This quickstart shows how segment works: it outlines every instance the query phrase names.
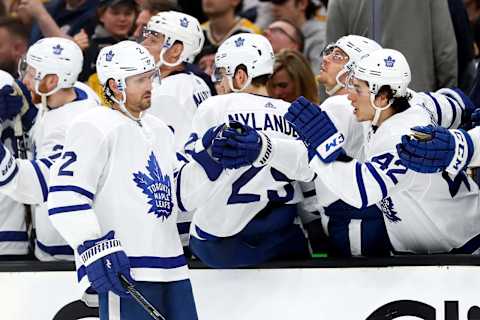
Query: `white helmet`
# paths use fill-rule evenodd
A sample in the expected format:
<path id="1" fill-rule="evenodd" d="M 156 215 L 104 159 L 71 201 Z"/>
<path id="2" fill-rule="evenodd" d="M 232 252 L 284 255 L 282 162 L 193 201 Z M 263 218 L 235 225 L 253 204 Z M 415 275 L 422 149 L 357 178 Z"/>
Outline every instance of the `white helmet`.
<path id="1" fill-rule="evenodd" d="M 83 63 L 83 55 L 81 50 L 76 43 L 68 39 L 56 37 L 44 38 L 38 41 L 29 48 L 26 57 L 27 64 L 36 69 L 35 82 L 35 89 L 36 93 L 42 96 L 48 96 L 63 88 L 72 88 L 77 80 L 77 78 L 82 69 Z M 56 74 L 59 79 L 57 86 L 48 93 L 41 93 L 38 88 L 41 80 L 48 74 Z"/>
<path id="2" fill-rule="evenodd" d="M 201 50 L 204 44 L 205 38 L 199 22 L 196 18 L 184 13 L 173 11 L 165 11 L 157 14 L 150 19 L 145 29 L 145 32 L 155 32 L 163 34 L 165 37 L 163 47 L 160 53 L 160 65 L 175 66 L 183 62 L 192 62 L 195 57 Z M 183 43 L 183 50 L 178 60 L 173 63 L 166 62 L 163 57 L 165 53 L 177 40 Z"/>
<path id="3" fill-rule="evenodd" d="M 126 109 L 124 105 L 126 100 L 126 95 L 125 91 L 126 85 L 126 78 L 151 71 L 156 69 L 154 58 L 145 47 L 133 41 L 126 40 L 113 45 L 102 48 L 97 58 L 96 67 L 98 77 L 101 84 L 104 85 L 105 95 L 118 104 L 123 112 L 134 119 Z M 107 84 L 108 79 L 113 79 L 116 83 L 118 88 L 122 93 L 122 100 L 118 101 L 114 96 Z"/>
<path id="4" fill-rule="evenodd" d="M 366 55 L 374 51 L 383 48 L 376 42 L 368 38 L 362 36 L 354 35 L 348 35 L 340 38 L 333 44 L 329 45 L 325 50 L 325 52 L 338 48 L 342 50 L 349 58 L 348 62 L 344 66 L 342 70 L 337 74 L 336 79 L 337 83 L 335 87 L 329 90 L 326 90 L 327 94 L 332 95 L 345 86 L 340 80 L 341 76 L 351 71 L 356 62 Z"/>
<path id="5" fill-rule="evenodd" d="M 408 86 L 411 80 L 411 73 L 409 65 L 406 59 L 402 53 L 393 49 L 382 49 L 373 52 L 359 61 L 354 65 L 353 76 L 357 79 L 368 82 L 370 93 L 370 99 L 372 106 L 375 110 L 375 116 L 372 125 L 376 125 L 381 112 L 389 107 L 393 101 L 389 102 L 385 107 L 381 108 L 377 107 L 374 102 L 376 96 L 382 86 L 390 86 L 394 97 L 409 97 Z"/>
<path id="6" fill-rule="evenodd" d="M 262 75 L 269 75 L 273 74 L 275 58 L 272 47 L 268 39 L 261 35 L 249 33 L 240 33 L 229 38 L 222 43 L 215 54 L 215 66 L 213 76 L 215 82 L 220 81 L 221 77 L 220 73 L 222 69 L 228 78 L 230 89 L 235 92 L 244 90 L 250 84 L 252 79 Z M 233 76 L 238 66 L 242 65 L 246 66 L 248 78 L 242 89 L 235 89 L 233 85 Z"/>

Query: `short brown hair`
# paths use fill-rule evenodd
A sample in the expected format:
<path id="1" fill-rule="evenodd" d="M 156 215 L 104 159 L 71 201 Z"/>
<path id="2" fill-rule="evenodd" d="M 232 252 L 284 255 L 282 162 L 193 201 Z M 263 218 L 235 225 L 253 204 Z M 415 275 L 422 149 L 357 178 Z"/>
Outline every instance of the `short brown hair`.
<path id="1" fill-rule="evenodd" d="M 274 74 L 281 70 L 285 70 L 294 83 L 295 85 L 296 97 L 302 96 L 315 103 L 319 104 L 319 98 L 318 87 L 315 78 L 308 61 L 304 56 L 304 55 L 296 50 L 288 49 L 284 49 L 275 55 L 276 61 L 274 67 Z M 271 92 L 271 83 L 270 80 L 267 84 L 267 89 Z"/>

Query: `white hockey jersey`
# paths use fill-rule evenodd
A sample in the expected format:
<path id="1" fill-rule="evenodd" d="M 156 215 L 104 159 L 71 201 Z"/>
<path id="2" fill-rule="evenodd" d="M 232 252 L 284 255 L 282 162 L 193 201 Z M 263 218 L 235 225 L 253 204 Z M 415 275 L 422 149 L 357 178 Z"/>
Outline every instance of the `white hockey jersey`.
<path id="1" fill-rule="evenodd" d="M 211 96 L 210 89 L 204 80 L 192 73 L 179 73 L 163 78 L 160 85 L 155 85 L 152 91 L 152 104 L 151 108 L 147 110 L 147 113 L 158 117 L 173 130 L 175 138 L 175 143 L 177 152 L 183 153 L 183 148 L 192 130 L 192 121 L 195 114 L 200 103 Z"/>
<path id="2" fill-rule="evenodd" d="M 176 159 L 173 135 L 168 127 L 155 117 L 145 114 L 139 122 L 134 121 L 116 110 L 104 108 L 96 108 L 73 122 L 67 133 L 62 159 L 56 162 L 51 170 L 50 191 L 48 199 L 49 215 L 53 224 L 72 247 L 76 248 L 85 241 L 101 237 L 111 230 L 115 231 L 115 237 L 121 241 L 123 248 L 129 258 L 133 276 L 138 281 L 174 281 L 188 278 L 188 271 L 176 225 L 176 217 L 173 171 L 176 165 Z M 76 263 L 81 290 L 86 290 L 88 283 L 84 268 L 77 256 Z"/>
<path id="3" fill-rule="evenodd" d="M 274 167 L 248 167 L 232 170 L 224 170 L 216 180 L 211 181 L 204 172 L 195 172 L 187 165 L 182 168 L 178 176 L 180 190 L 178 200 L 180 208 L 184 210 L 196 209 L 190 230 L 193 236 L 202 239 L 198 231 L 218 237 L 226 237 L 234 235 L 241 231 L 259 212 L 271 203 L 283 203 L 294 204 L 300 202 L 303 198 L 299 184 L 288 179 L 285 175 Z M 264 132 L 273 138 L 293 140 L 297 138 L 297 134 L 283 116 L 288 108 L 289 104 L 281 100 L 247 93 L 232 93 L 209 98 L 201 104 L 193 121 L 193 128 L 192 143 L 197 139 L 197 143 L 201 143 L 201 136 L 211 127 L 226 123 L 230 120 L 236 120 Z M 201 194 L 198 189 L 204 190 Z"/>
<path id="4" fill-rule="evenodd" d="M 73 260 L 73 251 L 52 225 L 48 217 L 46 201 L 48 193 L 49 181 L 49 169 L 53 162 L 61 157 L 66 131 L 73 119 L 97 106 L 97 102 L 84 91 L 76 87 L 77 100 L 46 112 L 40 112 L 36 121 L 30 132 L 33 148 L 33 161 L 17 159 L 18 173 L 8 184 L 1 186 L 0 191 L 21 203 L 32 204 L 33 221 L 36 232 L 36 237 L 35 255 L 40 261 L 61 260 Z"/>
<path id="5" fill-rule="evenodd" d="M 413 172 L 404 167 L 398 157 L 395 145 L 399 143 L 402 135 L 410 133 L 410 128 L 419 125 L 427 125 L 432 123 L 431 113 L 422 108 L 414 107 L 388 118 L 364 144 L 364 161 L 354 160 L 347 162 L 337 161 L 326 165 L 319 158 L 314 158 L 310 163 L 311 170 L 306 165 L 306 149 L 298 142 L 274 141 L 272 165 L 276 166 L 292 180 L 312 176 L 311 168 L 317 174 L 320 181 L 342 200 L 355 207 L 361 208 L 378 203 L 383 212 L 389 236 L 395 251 L 417 253 L 460 252 L 471 253 L 480 247 L 480 218 L 478 186 L 466 175 L 451 177 L 444 173 L 426 175 Z"/>

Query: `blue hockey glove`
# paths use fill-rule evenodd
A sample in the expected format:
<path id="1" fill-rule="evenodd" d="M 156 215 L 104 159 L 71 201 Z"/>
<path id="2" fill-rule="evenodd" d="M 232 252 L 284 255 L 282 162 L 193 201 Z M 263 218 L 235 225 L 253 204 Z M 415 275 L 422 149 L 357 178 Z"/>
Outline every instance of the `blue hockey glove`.
<path id="1" fill-rule="evenodd" d="M 476 108 L 474 112 L 472 112 L 471 117 L 471 128 L 472 128 L 476 127 L 480 125 L 480 108 Z"/>
<path id="2" fill-rule="evenodd" d="M 434 127 L 430 125 L 425 127 L 416 127 L 412 128 L 417 139 L 406 135 L 402 136 L 402 143 L 397 145 L 397 150 L 402 163 L 407 167 L 417 172 L 426 173 L 433 173 L 445 170 L 451 174 L 456 175 L 467 166 L 471 159 L 473 154 L 473 143 L 468 133 L 463 130 L 450 130 L 440 127 Z"/>
<path id="3" fill-rule="evenodd" d="M 318 155 L 324 163 L 328 163 L 336 160 L 340 155 L 344 154 L 343 145 L 345 142 L 344 136 L 337 129 L 326 113 L 322 111 L 318 106 L 312 103 L 303 97 L 300 97 L 291 104 L 284 118 L 291 123 L 309 150 L 309 159 L 314 155 Z"/>
<path id="4" fill-rule="evenodd" d="M 216 137 L 220 135 L 222 130 L 226 126 L 223 124 L 215 127 L 212 127 L 205 132 L 201 140 L 201 144 L 199 140 L 195 144 L 194 150 L 188 152 L 196 162 L 200 164 L 211 181 L 215 181 L 220 175 L 223 169 L 221 165 L 217 160 L 212 157 L 212 153 L 211 149 L 213 142 Z"/>
<path id="5" fill-rule="evenodd" d="M 81 260 L 86 269 L 87 275 L 92 287 L 99 293 L 103 293 L 111 291 L 121 297 L 126 298 L 131 296 L 122 285 L 119 279 L 119 274 L 123 274 L 130 282 L 134 282 L 130 274 L 130 265 L 128 257 L 121 246 L 120 241 L 114 238 L 114 231 L 111 231 L 106 235 L 98 239 L 86 241 L 78 247 L 78 251 Z"/>
<path id="6" fill-rule="evenodd" d="M 13 120 L 20 112 L 23 105 L 23 100 L 22 96 L 16 94 L 12 86 L 7 85 L 0 89 L 0 121 Z"/>
<path id="7" fill-rule="evenodd" d="M 214 157 L 218 158 L 221 164 L 224 168 L 235 169 L 246 166 L 254 165 L 258 167 L 266 165 L 270 157 L 272 150 L 272 145 L 270 139 L 265 135 L 248 126 L 236 121 L 230 121 L 228 127 L 222 132 L 221 136 L 215 139 L 212 146 L 212 153 Z"/>

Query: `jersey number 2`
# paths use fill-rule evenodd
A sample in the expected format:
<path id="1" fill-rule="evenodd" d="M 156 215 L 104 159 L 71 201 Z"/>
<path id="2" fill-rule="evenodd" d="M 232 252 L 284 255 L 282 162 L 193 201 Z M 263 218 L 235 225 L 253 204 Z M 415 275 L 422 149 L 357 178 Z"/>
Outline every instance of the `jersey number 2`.
<path id="1" fill-rule="evenodd" d="M 73 172 L 65 169 L 77 160 L 77 157 L 75 153 L 69 151 L 64 153 L 62 159 L 68 159 L 60 166 L 58 175 L 61 176 L 73 176 Z"/>

